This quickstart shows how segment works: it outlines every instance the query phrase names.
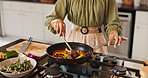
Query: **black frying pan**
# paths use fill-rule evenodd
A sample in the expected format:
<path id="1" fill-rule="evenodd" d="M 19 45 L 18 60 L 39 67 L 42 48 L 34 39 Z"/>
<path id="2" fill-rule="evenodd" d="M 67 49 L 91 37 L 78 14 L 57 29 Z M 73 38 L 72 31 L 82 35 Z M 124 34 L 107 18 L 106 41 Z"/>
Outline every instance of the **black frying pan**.
<path id="1" fill-rule="evenodd" d="M 76 65 L 81 64 L 89 60 L 90 59 L 93 52 L 93 48 L 91 48 L 91 47 L 87 45 L 82 43 L 72 42 L 68 42 L 70 46 L 71 46 L 73 50 L 78 50 L 79 49 L 84 52 L 88 53 L 89 54 L 85 57 L 77 59 L 67 59 L 59 58 L 52 56 L 52 53 L 57 50 L 62 50 L 66 48 L 68 48 L 66 44 L 63 42 L 64 43 L 59 43 L 49 46 L 46 50 L 48 57 L 49 55 L 49 59 L 50 59 L 54 62 L 58 64 L 67 65 Z"/>

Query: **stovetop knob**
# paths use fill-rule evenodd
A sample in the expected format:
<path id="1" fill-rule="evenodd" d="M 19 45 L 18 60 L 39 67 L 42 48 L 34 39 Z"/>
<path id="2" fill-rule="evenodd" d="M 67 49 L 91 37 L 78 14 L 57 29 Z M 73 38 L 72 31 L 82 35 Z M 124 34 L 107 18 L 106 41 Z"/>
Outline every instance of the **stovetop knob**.
<path id="1" fill-rule="evenodd" d="M 100 60 L 100 54 L 97 54 L 95 60 Z"/>
<path id="2" fill-rule="evenodd" d="M 112 60 L 112 64 L 117 64 L 117 58 L 115 56 Z"/>
<path id="3" fill-rule="evenodd" d="M 108 62 L 109 61 L 109 57 L 108 56 L 104 56 L 103 62 Z"/>

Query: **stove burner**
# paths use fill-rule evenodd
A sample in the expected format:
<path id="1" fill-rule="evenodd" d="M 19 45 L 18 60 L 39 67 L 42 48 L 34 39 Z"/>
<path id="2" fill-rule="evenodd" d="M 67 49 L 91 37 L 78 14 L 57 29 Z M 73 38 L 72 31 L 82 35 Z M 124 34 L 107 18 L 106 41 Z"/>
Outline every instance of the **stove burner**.
<path id="1" fill-rule="evenodd" d="M 62 74 L 60 71 L 60 69 L 55 67 L 50 67 L 46 69 L 45 72 L 46 73 L 47 73 L 49 74 L 45 77 L 50 78 L 59 78 Z"/>
<path id="2" fill-rule="evenodd" d="M 119 75 L 126 75 L 127 68 L 122 66 L 115 66 L 114 68 L 114 72 Z"/>

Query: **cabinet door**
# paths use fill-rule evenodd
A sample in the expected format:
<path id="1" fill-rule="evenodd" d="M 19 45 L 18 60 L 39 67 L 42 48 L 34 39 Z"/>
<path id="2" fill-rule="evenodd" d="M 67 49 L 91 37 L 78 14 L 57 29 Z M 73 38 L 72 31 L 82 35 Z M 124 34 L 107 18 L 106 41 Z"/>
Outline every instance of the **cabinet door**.
<path id="1" fill-rule="evenodd" d="M 39 40 L 43 41 L 43 36 L 44 38 L 43 33 L 43 18 L 42 14 L 38 13 L 30 13 L 24 12 L 22 15 L 22 21 L 23 31 L 24 37 L 29 38 L 29 37 L 33 37 L 35 40 Z"/>
<path id="2" fill-rule="evenodd" d="M 133 47 L 133 51 L 132 58 L 142 60 L 148 60 L 148 34 L 147 36 L 148 30 L 148 26 L 140 25 L 136 25 L 135 28 L 134 38 Z"/>
<path id="3" fill-rule="evenodd" d="M 8 1 L 4 0 L 0 0 L 2 1 L 2 9 L 13 10 L 21 10 L 21 8 L 20 7 L 22 2 L 14 1 L 10 1 L 6 0 Z"/>
<path id="4" fill-rule="evenodd" d="M 2 18 L 3 16 L 2 20 L 3 18 L 3 23 L 4 27 L 3 25 L 4 33 L 6 35 L 11 35 L 22 36 L 22 27 L 21 20 L 21 16 L 20 12 L 15 11 L 3 10 L 3 14 Z"/>
<path id="5" fill-rule="evenodd" d="M 141 11 L 137 11 L 136 14 L 136 21 L 134 35 L 133 48 L 133 52 L 132 57 L 135 59 L 144 60 L 148 60 L 148 34 L 147 36 L 148 30 L 148 21 L 147 23 L 148 17 L 148 12 Z"/>

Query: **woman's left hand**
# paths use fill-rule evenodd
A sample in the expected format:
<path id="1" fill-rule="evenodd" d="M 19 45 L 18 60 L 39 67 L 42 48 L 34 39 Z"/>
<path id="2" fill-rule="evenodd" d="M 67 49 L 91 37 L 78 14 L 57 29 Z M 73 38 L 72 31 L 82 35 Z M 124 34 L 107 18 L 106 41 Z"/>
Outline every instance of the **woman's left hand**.
<path id="1" fill-rule="evenodd" d="M 117 45 L 120 45 L 123 40 L 128 40 L 128 38 L 124 37 L 120 37 L 118 34 L 117 30 L 113 30 L 111 31 L 110 32 L 109 36 L 108 47 L 113 41 L 114 40 L 115 40 L 114 47 L 115 49 Z"/>

